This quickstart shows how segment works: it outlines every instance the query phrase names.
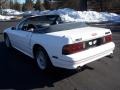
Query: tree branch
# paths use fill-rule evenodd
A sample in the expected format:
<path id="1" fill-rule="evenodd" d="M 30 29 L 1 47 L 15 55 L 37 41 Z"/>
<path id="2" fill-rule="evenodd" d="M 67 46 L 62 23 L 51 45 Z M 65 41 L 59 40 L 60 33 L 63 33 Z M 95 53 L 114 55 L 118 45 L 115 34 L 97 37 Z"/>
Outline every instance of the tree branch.
<path id="1" fill-rule="evenodd" d="M 4 2 L 5 4 L 7 0 L 0 0 L 0 5 L 4 4 Z"/>

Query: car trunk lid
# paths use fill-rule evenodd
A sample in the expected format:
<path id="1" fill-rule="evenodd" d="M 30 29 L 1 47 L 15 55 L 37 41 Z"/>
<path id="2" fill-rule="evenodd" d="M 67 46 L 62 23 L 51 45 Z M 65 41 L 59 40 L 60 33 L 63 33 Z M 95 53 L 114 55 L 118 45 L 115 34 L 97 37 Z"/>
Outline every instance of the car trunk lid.
<path id="1" fill-rule="evenodd" d="M 82 28 L 78 28 L 69 30 L 61 31 L 56 32 L 48 33 L 49 34 L 57 36 L 59 36 L 64 37 L 62 36 L 66 37 L 70 37 L 68 38 L 72 39 L 73 44 L 74 43 L 79 42 L 92 40 L 98 38 L 103 37 L 107 34 L 111 34 L 110 30 L 108 29 L 93 27 L 84 27 Z"/>

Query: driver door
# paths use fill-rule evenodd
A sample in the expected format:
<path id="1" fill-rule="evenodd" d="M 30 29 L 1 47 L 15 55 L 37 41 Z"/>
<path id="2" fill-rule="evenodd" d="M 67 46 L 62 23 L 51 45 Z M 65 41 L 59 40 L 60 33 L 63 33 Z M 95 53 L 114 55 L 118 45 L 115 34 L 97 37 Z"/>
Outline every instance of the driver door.
<path id="1" fill-rule="evenodd" d="M 27 28 L 27 24 L 29 20 L 26 20 L 22 22 L 17 26 L 17 30 L 13 30 L 12 33 L 12 34 L 14 37 L 15 41 L 12 43 L 14 43 L 14 47 L 19 50 L 23 52 L 28 55 L 31 55 L 30 43 L 31 41 L 32 32 L 26 30 Z"/>

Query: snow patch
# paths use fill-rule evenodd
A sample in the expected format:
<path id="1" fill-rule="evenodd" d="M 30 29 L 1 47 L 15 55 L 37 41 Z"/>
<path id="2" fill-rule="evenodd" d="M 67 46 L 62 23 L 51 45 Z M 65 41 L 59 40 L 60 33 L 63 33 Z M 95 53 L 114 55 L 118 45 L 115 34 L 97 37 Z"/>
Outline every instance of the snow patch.
<path id="1" fill-rule="evenodd" d="M 0 15 L 0 20 L 2 21 L 6 20 L 10 20 L 15 17 L 13 16 L 6 16 Z"/>
<path id="2" fill-rule="evenodd" d="M 19 15 L 23 13 L 24 12 L 20 12 L 16 10 L 10 9 L 2 9 L 2 12 L 7 15 Z"/>
<path id="3" fill-rule="evenodd" d="M 63 9 L 54 10 L 50 11 L 52 10 L 38 11 L 31 11 L 21 12 L 11 9 L 2 9 L 3 13 L 4 13 L 9 16 L 6 16 L 0 15 L 0 20 L 9 20 L 15 17 L 13 16 L 16 15 L 51 15 L 55 14 L 60 15 L 60 16 L 62 19 L 62 21 L 67 22 L 74 22 L 72 21 L 77 22 L 99 22 L 110 21 L 119 22 L 120 20 L 120 15 L 113 13 L 104 12 L 88 11 L 76 11 L 72 9 L 66 8 Z"/>
<path id="4" fill-rule="evenodd" d="M 89 11 L 76 11 L 72 9 L 66 8 L 64 9 L 60 9 L 51 11 L 49 10 L 38 12 L 40 11 L 28 11 L 24 13 L 24 14 L 28 15 L 26 14 L 31 15 L 50 15 L 55 14 L 60 15 L 60 16 L 64 22 L 72 22 L 70 21 L 79 22 L 96 22 L 111 21 L 120 21 L 120 15 L 113 13 L 103 12 Z"/>

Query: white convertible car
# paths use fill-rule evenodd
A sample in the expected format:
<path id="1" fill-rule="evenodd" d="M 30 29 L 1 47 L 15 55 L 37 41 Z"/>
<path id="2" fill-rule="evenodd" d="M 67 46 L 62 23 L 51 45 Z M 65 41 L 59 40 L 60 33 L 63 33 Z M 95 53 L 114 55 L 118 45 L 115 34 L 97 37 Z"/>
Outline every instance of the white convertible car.
<path id="1" fill-rule="evenodd" d="M 60 16 L 56 15 L 45 15 L 43 16 L 32 16 L 21 21 L 16 27 L 12 27 L 5 30 L 4 31 L 4 38 L 6 45 L 8 48 L 12 47 L 35 59 L 37 63 L 39 68 L 42 70 L 46 70 L 50 69 L 51 66 L 59 67 L 69 69 L 76 69 L 80 67 L 85 66 L 84 65 L 97 60 L 106 56 L 109 56 L 113 54 L 113 51 L 115 47 L 114 41 L 113 43 L 112 39 L 112 35 L 110 30 L 108 29 L 93 27 L 87 26 L 86 24 L 78 22 L 72 22 L 66 23 L 61 20 Z"/>

